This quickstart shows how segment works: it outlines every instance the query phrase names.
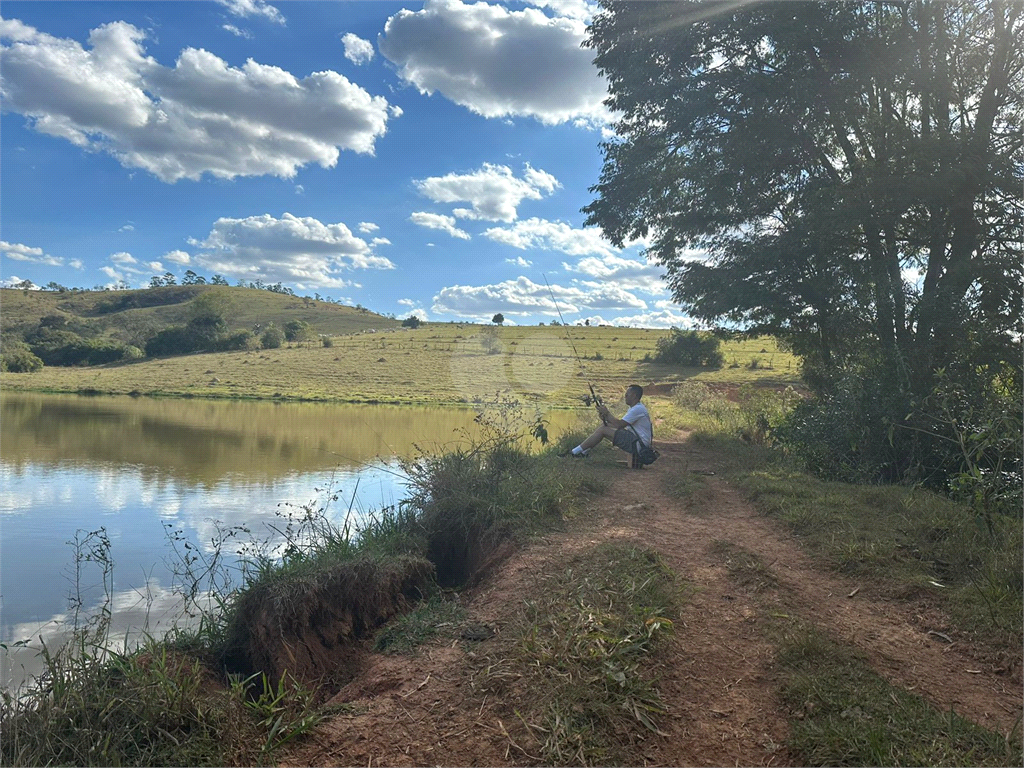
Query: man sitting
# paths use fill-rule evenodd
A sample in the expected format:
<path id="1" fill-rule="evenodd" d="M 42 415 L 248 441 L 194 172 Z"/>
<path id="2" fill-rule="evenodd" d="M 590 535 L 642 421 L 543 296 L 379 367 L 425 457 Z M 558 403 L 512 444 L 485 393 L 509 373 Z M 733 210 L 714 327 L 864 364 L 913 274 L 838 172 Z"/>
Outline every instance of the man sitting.
<path id="1" fill-rule="evenodd" d="M 595 446 L 604 439 L 608 439 L 617 447 L 631 454 L 634 454 L 636 439 L 642 440 L 645 445 L 650 446 L 653 439 L 653 427 L 650 415 L 645 405 L 640 402 L 643 395 L 643 388 L 635 384 L 627 387 L 624 397 L 626 403 L 629 407 L 622 419 L 614 418 L 604 404 L 598 405 L 598 411 L 605 423 L 579 445 L 564 455 L 568 456 L 583 457 Z"/>

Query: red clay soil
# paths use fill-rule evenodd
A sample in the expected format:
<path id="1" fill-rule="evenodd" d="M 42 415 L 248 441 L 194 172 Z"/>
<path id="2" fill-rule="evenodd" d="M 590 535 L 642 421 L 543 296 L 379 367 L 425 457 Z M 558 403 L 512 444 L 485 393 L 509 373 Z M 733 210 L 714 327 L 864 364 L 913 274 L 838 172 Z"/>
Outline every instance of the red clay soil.
<path id="1" fill-rule="evenodd" d="M 659 441 L 662 460 L 641 473 L 622 468 L 609 492 L 594 502 L 597 515 L 565 532 L 551 534 L 514 555 L 462 600 L 472 620 L 494 626 L 499 637 L 469 646 L 458 641 L 424 647 L 414 657 L 365 654 L 361 673 L 332 699 L 340 709 L 289 754 L 283 765 L 338 766 L 495 766 L 540 764 L 535 738 L 511 711 L 510 703 L 489 689 L 484 669 L 508 619 L 537 586 L 537 574 L 565 562 L 570 555 L 604 541 L 631 540 L 655 548 L 676 573 L 695 588 L 686 601 L 674 633 L 658 652 L 655 670 L 668 711 L 658 722 L 665 736 L 649 735 L 634 764 L 667 766 L 792 765 L 795 759 L 786 751 L 787 725 L 772 666 L 775 646 L 765 635 L 766 612 L 798 617 L 865 653 L 874 669 L 892 683 L 918 693 L 946 712 L 950 709 L 1004 735 L 1022 715 L 1020 666 L 1008 671 L 995 660 L 986 661 L 954 635 L 952 643 L 929 631 L 951 635 L 938 613 L 915 603 L 886 600 L 853 580 L 816 568 L 791 535 L 774 521 L 761 515 L 718 476 L 702 474 L 705 487 L 684 502 L 664 495 L 661 473 L 678 471 L 680 464 L 699 474 L 718 470 L 711 455 L 692 445 Z M 756 593 L 730 580 L 719 541 L 757 553 L 779 582 L 777 587 Z"/>

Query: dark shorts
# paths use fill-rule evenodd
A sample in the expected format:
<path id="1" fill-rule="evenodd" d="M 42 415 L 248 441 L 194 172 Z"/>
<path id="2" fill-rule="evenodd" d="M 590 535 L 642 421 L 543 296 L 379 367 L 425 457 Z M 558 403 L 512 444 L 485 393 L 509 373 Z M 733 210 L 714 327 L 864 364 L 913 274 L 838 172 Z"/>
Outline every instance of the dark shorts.
<path id="1" fill-rule="evenodd" d="M 621 428 L 616 430 L 613 439 L 613 444 L 617 447 L 629 453 L 634 453 L 635 449 L 635 442 L 639 439 L 635 433 L 631 430 L 626 428 Z"/>

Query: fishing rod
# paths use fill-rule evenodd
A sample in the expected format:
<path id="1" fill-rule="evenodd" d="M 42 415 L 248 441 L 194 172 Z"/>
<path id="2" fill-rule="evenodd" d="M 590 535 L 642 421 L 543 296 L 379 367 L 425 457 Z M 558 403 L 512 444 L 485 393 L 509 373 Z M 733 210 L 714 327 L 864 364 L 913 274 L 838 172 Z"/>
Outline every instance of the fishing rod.
<path id="1" fill-rule="evenodd" d="M 600 413 L 603 404 L 588 376 L 586 369 L 576 349 L 572 338 L 558 305 L 545 273 L 541 273 L 544 279 L 553 303 L 558 314 L 561 323 L 566 332 L 567 339 L 587 382 L 591 395 L 591 400 Z M 606 416 L 601 415 L 602 422 L 607 424 Z"/>

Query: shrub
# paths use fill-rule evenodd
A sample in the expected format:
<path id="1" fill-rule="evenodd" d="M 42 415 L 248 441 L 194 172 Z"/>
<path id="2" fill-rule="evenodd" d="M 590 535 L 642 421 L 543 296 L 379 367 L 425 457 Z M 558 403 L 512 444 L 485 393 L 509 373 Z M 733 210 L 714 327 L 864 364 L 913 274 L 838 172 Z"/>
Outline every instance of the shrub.
<path id="1" fill-rule="evenodd" d="M 315 333 L 312 327 L 308 322 L 300 320 L 293 320 L 288 322 L 284 326 L 284 336 L 287 341 L 297 342 L 306 341 L 315 338 Z"/>
<path id="2" fill-rule="evenodd" d="M 697 381 L 684 381 L 673 388 L 671 394 L 674 403 L 679 409 L 697 411 L 714 395 L 711 389 L 707 384 Z"/>
<path id="3" fill-rule="evenodd" d="M 420 319 L 415 316 L 410 316 L 402 321 L 401 325 L 404 327 L 408 327 L 414 329 L 418 328 L 421 323 Z"/>
<path id="4" fill-rule="evenodd" d="M 15 373 L 33 372 L 42 369 L 44 365 L 43 361 L 37 356 L 25 345 L 21 344 L 15 345 L 6 346 L 0 354 L 0 371 Z"/>
<path id="5" fill-rule="evenodd" d="M 146 342 L 145 351 L 148 356 L 162 356 L 187 354 L 198 351 L 194 336 L 188 332 L 184 326 L 171 326 L 158 332 Z"/>
<path id="6" fill-rule="evenodd" d="M 683 331 L 673 327 L 670 336 L 657 340 L 656 362 L 693 367 L 720 368 L 724 365 L 724 357 L 720 349 L 721 341 L 712 334 L 695 331 Z"/>
<path id="7" fill-rule="evenodd" d="M 328 336 L 322 336 L 321 339 L 322 346 L 325 348 L 329 348 L 333 347 L 334 342 L 332 337 Z"/>
<path id="8" fill-rule="evenodd" d="M 272 324 L 265 329 L 261 337 L 261 345 L 263 349 L 273 349 L 280 348 L 285 340 L 285 336 L 282 330 Z"/>

